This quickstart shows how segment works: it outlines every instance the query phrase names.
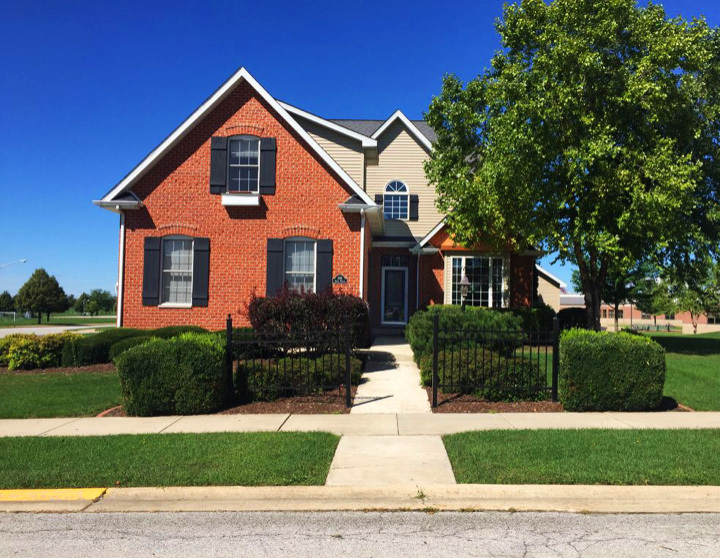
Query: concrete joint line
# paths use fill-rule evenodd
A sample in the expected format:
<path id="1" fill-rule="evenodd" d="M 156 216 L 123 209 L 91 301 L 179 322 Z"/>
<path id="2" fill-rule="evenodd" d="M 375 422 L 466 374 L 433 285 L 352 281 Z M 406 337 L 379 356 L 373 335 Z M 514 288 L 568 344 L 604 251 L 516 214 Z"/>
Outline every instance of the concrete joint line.
<path id="1" fill-rule="evenodd" d="M 606 415 L 607 416 L 613 420 L 627 428 L 631 429 L 638 428 L 636 427 L 635 427 L 631 424 L 621 420 L 610 412 L 607 412 Z"/>
<path id="2" fill-rule="evenodd" d="M 284 420 L 283 421 L 279 426 L 277 430 L 277 432 L 283 431 L 282 430 L 283 428 L 286 423 L 290 418 L 292 415 L 292 413 L 288 413 Z"/>
<path id="3" fill-rule="evenodd" d="M 70 420 L 69 421 L 56 426 L 38 434 L 38 436 L 44 436 L 49 433 L 60 428 L 61 428 L 78 421 L 86 417 L 77 417 L 77 418 Z"/>
<path id="4" fill-rule="evenodd" d="M 180 421 L 186 417 L 181 416 L 176 419 L 176 420 L 165 426 L 165 427 L 158 431 L 158 434 L 162 433 L 169 428 Z"/>

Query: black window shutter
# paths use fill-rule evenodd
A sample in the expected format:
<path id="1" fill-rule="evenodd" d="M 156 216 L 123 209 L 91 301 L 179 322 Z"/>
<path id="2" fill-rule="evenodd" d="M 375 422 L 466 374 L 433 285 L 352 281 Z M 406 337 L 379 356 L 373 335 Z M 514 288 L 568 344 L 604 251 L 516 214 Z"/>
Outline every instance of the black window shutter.
<path id="1" fill-rule="evenodd" d="M 192 298 L 192 306 L 203 307 L 208 307 L 209 275 L 210 251 L 210 242 L 208 238 L 195 238 L 193 244 L 194 248 L 193 259 Z"/>
<path id="2" fill-rule="evenodd" d="M 226 137 L 211 137 L 211 145 L 210 194 L 222 194 L 226 192 L 227 174 L 228 170 L 227 157 L 227 147 L 228 143 Z"/>
<path id="3" fill-rule="evenodd" d="M 267 269 L 266 296 L 272 296 L 282 289 L 284 282 L 284 276 L 283 253 L 284 243 L 283 239 L 279 239 L 267 238 Z"/>
<path id="4" fill-rule="evenodd" d="M 143 306 L 159 306 L 160 284 L 160 271 L 161 243 L 162 239 L 158 237 L 146 237 L 144 241 L 144 265 L 143 278 L 142 301 Z"/>
<path id="5" fill-rule="evenodd" d="M 383 205 L 383 194 L 375 194 L 375 203 L 378 205 Z"/>
<path id="6" fill-rule="evenodd" d="M 316 292 L 321 293 L 332 285 L 333 263 L 333 241 L 328 239 L 317 241 L 316 283 Z"/>
<path id="7" fill-rule="evenodd" d="M 276 187 L 276 142 L 275 138 L 260 138 L 260 170 L 259 187 L 261 195 L 274 195 Z"/>
<path id="8" fill-rule="evenodd" d="M 419 200 L 418 195 L 410 195 L 410 202 L 409 221 L 418 221 L 418 212 Z"/>

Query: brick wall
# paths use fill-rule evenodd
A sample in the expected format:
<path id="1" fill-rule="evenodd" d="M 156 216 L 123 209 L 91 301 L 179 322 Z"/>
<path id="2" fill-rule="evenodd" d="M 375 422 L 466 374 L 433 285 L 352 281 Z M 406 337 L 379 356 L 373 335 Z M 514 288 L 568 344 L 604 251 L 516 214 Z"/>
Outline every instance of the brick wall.
<path id="1" fill-rule="evenodd" d="M 355 295 L 359 292 L 360 216 L 342 214 L 336 205 L 349 197 L 349 191 L 331 169 L 307 148 L 304 143 L 247 84 L 242 83 L 208 115 L 132 188 L 143 201 L 145 208 L 126 212 L 126 256 L 124 288 L 123 325 L 127 327 L 151 328 L 177 324 L 195 324 L 211 329 L 221 329 L 229 312 L 237 324 L 248 323 L 243 311 L 252 291 L 264 296 L 266 285 L 266 239 L 296 236 L 333 239 L 334 244 L 333 275 L 341 273 L 348 278 L 348 284 L 338 288 Z M 143 249 L 145 237 L 177 234 L 210 238 L 209 302 L 206 308 L 177 309 L 142 306 Z M 223 207 L 219 196 L 209 194 L 210 140 L 211 136 L 228 136 L 244 134 L 277 138 L 276 196 L 262 196 L 261 207 Z"/>

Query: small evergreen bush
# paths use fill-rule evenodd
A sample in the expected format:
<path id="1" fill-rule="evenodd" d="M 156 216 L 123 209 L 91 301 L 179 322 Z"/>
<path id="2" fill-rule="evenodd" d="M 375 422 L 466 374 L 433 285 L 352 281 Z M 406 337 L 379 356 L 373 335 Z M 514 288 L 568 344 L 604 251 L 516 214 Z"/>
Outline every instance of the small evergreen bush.
<path id="1" fill-rule="evenodd" d="M 644 411 L 657 409 L 662 401 L 666 367 L 664 349 L 657 343 L 646 337 L 624 333 L 599 332 L 575 329 L 562 334 L 560 345 L 560 399 L 566 411 Z"/>
<path id="2" fill-rule="evenodd" d="M 405 329 L 405 337 L 412 349 L 416 363 L 420 363 L 423 357 L 432 354 L 433 346 L 433 317 L 439 314 L 439 326 L 441 331 L 448 330 L 459 332 L 460 330 L 481 331 L 492 331 L 493 335 L 488 335 L 486 339 L 478 341 L 488 348 L 496 350 L 509 351 L 517 346 L 519 339 L 519 334 L 522 330 L 522 319 L 511 314 L 485 308 L 467 307 L 465 313 L 458 305 L 435 305 L 429 307 L 425 310 L 416 312 L 411 318 Z M 444 349 L 449 349 L 448 342 L 444 342 Z"/>
<path id="3" fill-rule="evenodd" d="M 110 362 L 110 349 L 115 343 L 128 338 L 145 334 L 142 330 L 127 328 L 111 328 L 92 335 L 83 336 L 65 344 L 62 356 L 62 365 L 67 367 L 86 366 L 96 364 L 102 364 Z"/>
<path id="4" fill-rule="evenodd" d="M 225 401 L 227 385 L 224 344 L 218 335 L 211 334 L 185 333 L 170 339 L 152 339 L 138 346 L 128 349 L 117 357 L 116 363 L 123 393 L 125 411 L 131 416 L 182 415 L 211 413 L 221 409 Z"/>
<path id="5" fill-rule="evenodd" d="M 64 346 L 80 337 L 79 335 L 68 332 L 63 333 L 44 335 L 11 335 L 0 341 L 0 365 L 8 366 L 10 370 L 22 369 L 26 370 L 43 368 L 56 367 L 61 365 Z"/>
<path id="6" fill-rule="evenodd" d="M 557 313 L 560 329 L 563 330 L 578 328 L 582 329 L 587 327 L 587 316 L 585 308 L 576 308 L 568 308 L 562 309 Z"/>
<path id="7" fill-rule="evenodd" d="M 109 351 L 109 361 L 114 362 L 117 357 L 130 348 L 140 345 L 154 338 L 148 335 L 141 335 L 124 339 L 112 345 Z"/>

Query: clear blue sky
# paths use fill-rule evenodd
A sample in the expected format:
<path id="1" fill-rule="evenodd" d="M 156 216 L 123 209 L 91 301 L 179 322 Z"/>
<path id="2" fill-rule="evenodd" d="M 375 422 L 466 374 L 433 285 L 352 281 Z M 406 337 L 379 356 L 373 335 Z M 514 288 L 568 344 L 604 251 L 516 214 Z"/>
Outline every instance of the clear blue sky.
<path id="1" fill-rule="evenodd" d="M 412 118 L 421 118 L 433 95 L 439 92 L 443 73 L 452 72 L 467 80 L 480 73 L 499 44 L 492 24 L 501 12 L 501 1 L 422 3 L 364 2 L 297 3 L 285 6 L 278 2 L 93 2 L 4 0 L 0 22 L 0 264 L 26 257 L 29 263 L 0 269 L 0 289 L 15 292 L 37 266 L 47 268 L 71 294 L 98 287 L 114 291 L 117 270 L 118 216 L 93 206 L 90 200 L 100 198 L 239 66 L 246 66 L 273 96 L 330 118 L 386 118 L 398 107 Z M 705 15 L 713 26 L 720 24 L 720 6 L 713 0 L 664 1 L 670 15 Z M 571 270 L 550 264 L 547 257 L 542 264 L 567 281 Z"/>

